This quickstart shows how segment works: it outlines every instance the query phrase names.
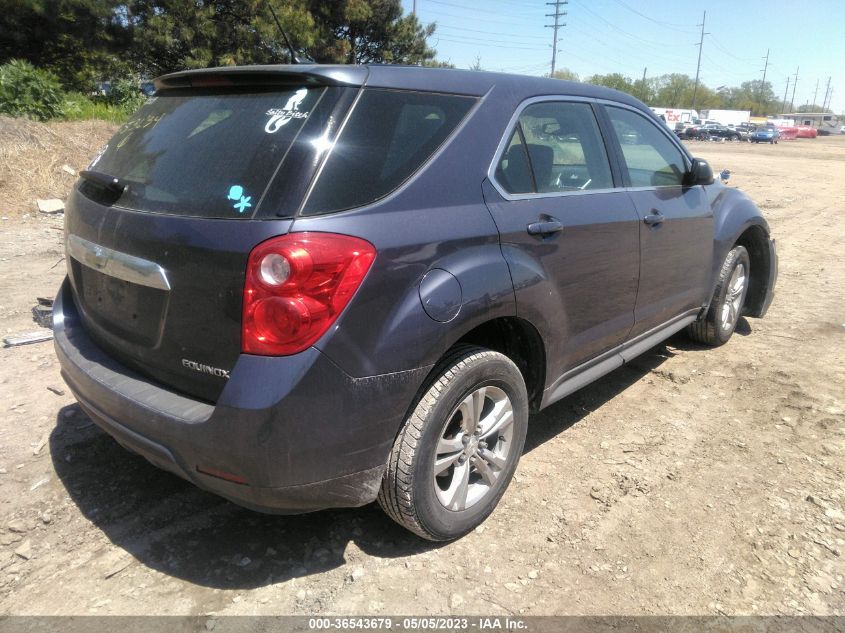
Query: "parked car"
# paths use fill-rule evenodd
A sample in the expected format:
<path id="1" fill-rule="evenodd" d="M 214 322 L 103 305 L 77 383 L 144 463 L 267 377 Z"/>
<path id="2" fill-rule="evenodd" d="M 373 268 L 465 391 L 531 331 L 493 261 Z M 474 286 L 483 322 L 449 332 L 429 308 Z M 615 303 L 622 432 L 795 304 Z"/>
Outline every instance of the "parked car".
<path id="1" fill-rule="evenodd" d="M 709 123 L 697 128 L 695 133 L 698 140 L 709 140 L 713 138 L 720 138 L 732 141 L 742 140 L 742 134 L 737 130 L 718 124 Z"/>
<path id="2" fill-rule="evenodd" d="M 800 125 L 796 126 L 797 131 L 796 138 L 817 138 L 818 134 L 818 130 L 814 127 L 809 125 Z"/>
<path id="3" fill-rule="evenodd" d="M 155 80 L 156 96 L 129 119 L 84 172 L 68 198 L 66 214 L 67 275 L 54 305 L 55 345 L 64 378 L 86 413 L 118 441 L 158 466 L 246 507 L 277 514 L 379 503 L 391 518 L 427 540 L 453 540 L 478 526 L 494 509 L 511 480 L 523 449 L 529 417 L 684 329 L 699 343 L 715 346 L 728 342 L 741 316 L 762 317 L 771 303 L 778 268 L 775 247 L 762 213 L 744 193 L 716 182 L 708 162 L 694 158 L 644 104 L 626 94 L 596 86 L 531 77 L 414 67 L 301 65 L 222 68 L 174 73 Z"/>
<path id="4" fill-rule="evenodd" d="M 739 140 L 746 141 L 749 139 L 750 131 L 748 128 L 743 125 L 737 126 L 727 125 L 728 129 L 732 132 L 738 135 L 739 138 L 733 137 L 729 140 Z"/>
<path id="5" fill-rule="evenodd" d="M 750 135 L 750 141 L 753 143 L 767 142 L 771 144 L 777 144 L 778 140 L 780 137 L 779 131 L 773 126 L 762 126 L 764 127 L 759 127 Z"/>

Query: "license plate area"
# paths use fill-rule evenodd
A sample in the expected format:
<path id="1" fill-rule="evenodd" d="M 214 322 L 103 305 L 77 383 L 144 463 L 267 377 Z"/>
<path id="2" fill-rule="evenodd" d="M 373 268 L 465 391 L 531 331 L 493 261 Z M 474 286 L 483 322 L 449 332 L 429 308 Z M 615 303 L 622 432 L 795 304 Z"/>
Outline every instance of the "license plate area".
<path id="1" fill-rule="evenodd" d="M 168 291 L 138 284 L 111 276 L 72 260 L 73 273 L 76 284 L 77 293 L 85 313 L 100 328 L 133 344 L 149 347 L 155 346 L 159 341 L 164 322 Z"/>

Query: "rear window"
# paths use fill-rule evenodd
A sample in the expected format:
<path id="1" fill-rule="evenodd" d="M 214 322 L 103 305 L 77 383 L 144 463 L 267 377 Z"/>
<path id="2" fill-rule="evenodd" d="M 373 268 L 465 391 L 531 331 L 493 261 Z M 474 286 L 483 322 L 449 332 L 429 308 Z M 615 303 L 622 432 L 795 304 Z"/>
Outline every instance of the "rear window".
<path id="1" fill-rule="evenodd" d="M 216 218 L 251 218 L 264 191 L 300 131 L 318 107 L 327 88 L 292 87 L 265 93 L 208 94 L 153 97 L 122 127 L 87 169 L 118 178 L 128 185 L 119 199 L 108 201 L 118 206 L 155 213 Z M 83 194 L 97 199 L 97 184 L 83 180 L 80 189 Z"/>
<path id="2" fill-rule="evenodd" d="M 362 95 L 332 150 L 315 186 L 302 211 L 302 215 L 314 215 L 343 210 L 368 204 L 390 193 L 411 176 L 444 142 L 460 123 L 477 100 L 473 97 L 406 91 L 367 89 Z"/>

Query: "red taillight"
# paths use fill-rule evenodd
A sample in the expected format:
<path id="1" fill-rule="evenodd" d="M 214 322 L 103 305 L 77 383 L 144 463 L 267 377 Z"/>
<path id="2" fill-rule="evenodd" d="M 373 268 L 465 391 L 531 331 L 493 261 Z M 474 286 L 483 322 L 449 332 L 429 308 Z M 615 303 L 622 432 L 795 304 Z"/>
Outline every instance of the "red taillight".
<path id="1" fill-rule="evenodd" d="M 352 298 L 373 262 L 376 252 L 371 244 L 361 239 L 337 234 L 304 232 L 285 235 L 265 241 L 253 249 L 248 260 L 244 292 L 242 338 L 242 351 L 246 353 L 275 356 L 290 355 L 303 351 L 323 335 Z"/>

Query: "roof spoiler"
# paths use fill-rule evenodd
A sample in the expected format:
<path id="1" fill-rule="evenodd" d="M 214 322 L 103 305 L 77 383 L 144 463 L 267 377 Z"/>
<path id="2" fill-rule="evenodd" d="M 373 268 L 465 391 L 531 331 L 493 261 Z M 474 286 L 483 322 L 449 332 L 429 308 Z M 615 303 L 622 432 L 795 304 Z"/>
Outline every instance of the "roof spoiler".
<path id="1" fill-rule="evenodd" d="M 161 76 L 153 80 L 156 92 L 169 90 L 199 88 L 221 88 L 264 87 L 298 85 L 327 86 L 363 86 L 369 73 L 367 66 L 313 65 L 277 65 L 211 68 L 198 70 L 182 71 Z"/>

